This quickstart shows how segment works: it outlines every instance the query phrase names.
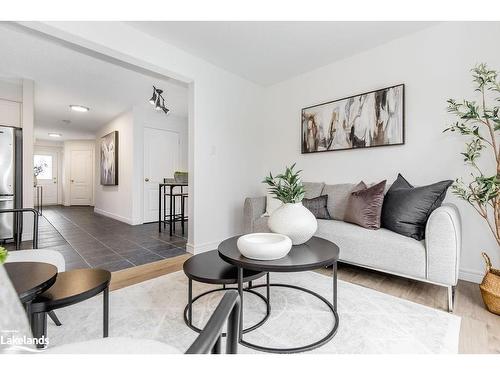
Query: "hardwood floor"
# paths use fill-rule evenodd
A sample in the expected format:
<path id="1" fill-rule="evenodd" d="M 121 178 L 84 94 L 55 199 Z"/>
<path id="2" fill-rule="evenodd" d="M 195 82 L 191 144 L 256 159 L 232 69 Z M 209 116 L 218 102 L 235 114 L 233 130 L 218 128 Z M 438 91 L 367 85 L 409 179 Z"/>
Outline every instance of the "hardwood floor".
<path id="1" fill-rule="evenodd" d="M 460 335 L 459 352 L 471 354 L 500 354 L 500 317 L 489 312 L 484 307 L 478 285 L 460 280 L 456 292 L 455 309 L 454 313 L 462 318 Z M 438 286 L 391 275 L 339 263 L 339 279 L 431 307 L 446 310 L 447 306 L 447 299 L 446 288 Z M 111 290 L 117 289 L 182 269 L 182 264 L 190 255 L 186 254 L 180 256 L 112 273 Z M 331 269 L 322 269 L 316 271 L 327 275 L 331 275 Z"/>
<path id="2" fill-rule="evenodd" d="M 170 273 L 182 270 L 182 266 L 185 260 L 187 260 L 191 255 L 186 253 L 182 255 L 150 263 L 113 272 L 110 286 L 110 290 L 115 290 L 138 283 Z"/>

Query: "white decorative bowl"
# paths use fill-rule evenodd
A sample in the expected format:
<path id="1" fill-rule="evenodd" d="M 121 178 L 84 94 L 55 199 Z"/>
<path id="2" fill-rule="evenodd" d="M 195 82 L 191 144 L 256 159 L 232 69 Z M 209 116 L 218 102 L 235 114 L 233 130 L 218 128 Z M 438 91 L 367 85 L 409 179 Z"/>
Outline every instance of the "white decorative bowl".
<path id="1" fill-rule="evenodd" d="M 242 255 L 250 259 L 263 260 L 273 260 L 281 258 L 287 255 L 292 246 L 292 240 L 287 236 L 276 233 L 253 233 L 251 234 L 243 235 L 238 239 L 237 244 L 238 249 Z"/>

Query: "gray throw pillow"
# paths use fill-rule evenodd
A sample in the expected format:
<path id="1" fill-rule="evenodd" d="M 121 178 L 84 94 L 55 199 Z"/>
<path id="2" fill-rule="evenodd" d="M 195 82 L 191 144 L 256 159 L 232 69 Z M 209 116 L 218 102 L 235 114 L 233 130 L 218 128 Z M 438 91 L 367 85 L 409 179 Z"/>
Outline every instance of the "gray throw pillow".
<path id="1" fill-rule="evenodd" d="M 384 199 L 384 192 L 386 180 L 369 187 L 362 181 L 356 187 L 349 197 L 344 218 L 344 221 L 352 223 L 368 229 L 379 229 L 381 224 L 380 223 L 381 212 Z"/>
<path id="2" fill-rule="evenodd" d="M 425 186 L 415 187 L 408 182 L 400 173 L 386 194 L 385 197 L 381 215 L 382 226 L 399 234 L 413 238 L 420 241 L 425 238 L 425 229 L 427 221 L 431 213 L 441 205 L 446 195 L 447 190 L 453 182 L 452 180 L 446 180 Z"/>
<path id="3" fill-rule="evenodd" d="M 325 184 L 323 182 L 317 183 L 319 182 L 302 182 L 305 192 L 305 198 L 310 199 L 315 198 L 320 196 L 324 187 Z"/>
<path id="4" fill-rule="evenodd" d="M 328 195 L 323 195 L 318 197 L 309 199 L 304 198 L 302 202 L 305 207 L 310 210 L 317 219 L 331 219 L 331 218 L 328 212 L 327 205 Z"/>

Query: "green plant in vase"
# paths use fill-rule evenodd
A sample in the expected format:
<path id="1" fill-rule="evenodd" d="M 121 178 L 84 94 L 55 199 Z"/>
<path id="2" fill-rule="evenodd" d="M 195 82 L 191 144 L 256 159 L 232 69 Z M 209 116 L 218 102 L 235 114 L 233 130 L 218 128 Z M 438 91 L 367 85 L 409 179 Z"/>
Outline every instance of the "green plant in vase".
<path id="1" fill-rule="evenodd" d="M 498 135 L 500 131 L 500 84 L 497 71 L 489 69 L 483 62 L 472 69 L 472 73 L 475 90 L 479 95 L 479 101 L 469 100 L 458 101 L 454 99 L 448 99 L 448 111 L 458 117 L 457 121 L 444 130 L 457 133 L 466 138 L 465 149 L 461 154 L 465 162 L 469 167 L 471 171 L 467 181 L 459 177 L 452 186 L 452 191 L 455 195 L 469 203 L 486 224 L 496 241 L 498 251 L 500 243 L 500 151 Z M 481 288 L 485 302 L 488 307 L 483 288 L 487 276 L 490 280 L 489 285 L 496 285 L 497 302 L 500 310 L 500 272 L 496 277 L 496 282 L 491 282 L 492 273 L 490 258 L 483 252 L 487 267 L 487 272 Z M 492 158 L 494 167 L 490 169 L 478 163 L 483 155 Z"/>
<path id="2" fill-rule="evenodd" d="M 271 172 L 264 180 L 263 182 L 270 186 L 269 187 L 268 191 L 272 194 L 279 200 L 284 203 L 298 203 L 303 200 L 305 193 L 304 187 L 301 181 L 300 176 L 301 170 L 294 172 L 295 163 L 290 167 L 287 166 L 284 173 L 273 176 Z"/>
<path id="3" fill-rule="evenodd" d="M 291 240 L 293 245 L 302 244 L 309 240 L 317 230 L 317 222 L 315 217 L 308 209 L 303 206 L 302 201 L 305 195 L 305 190 L 300 178 L 301 170 L 294 172 L 295 164 L 290 167 L 286 167 L 285 172 L 274 176 L 271 173 L 262 181 L 269 186 L 268 191 L 284 204 L 271 213 L 268 222 L 269 229 L 273 232 L 282 234 L 288 236 Z"/>

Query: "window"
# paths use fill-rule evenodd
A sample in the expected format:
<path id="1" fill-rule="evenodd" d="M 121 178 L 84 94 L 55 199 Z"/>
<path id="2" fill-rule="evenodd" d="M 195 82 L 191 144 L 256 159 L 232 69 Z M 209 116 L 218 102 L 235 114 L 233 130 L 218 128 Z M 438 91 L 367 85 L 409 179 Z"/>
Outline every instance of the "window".
<path id="1" fill-rule="evenodd" d="M 34 175 L 39 179 L 52 179 L 53 175 L 52 168 L 53 159 L 51 155 L 34 155 Z"/>

